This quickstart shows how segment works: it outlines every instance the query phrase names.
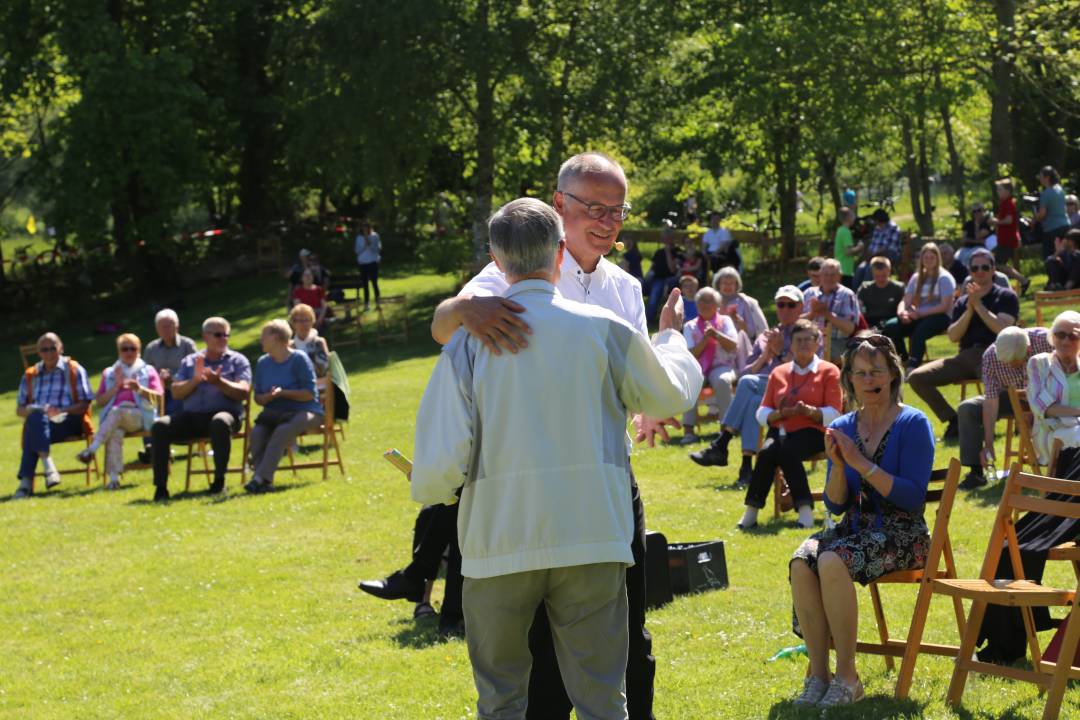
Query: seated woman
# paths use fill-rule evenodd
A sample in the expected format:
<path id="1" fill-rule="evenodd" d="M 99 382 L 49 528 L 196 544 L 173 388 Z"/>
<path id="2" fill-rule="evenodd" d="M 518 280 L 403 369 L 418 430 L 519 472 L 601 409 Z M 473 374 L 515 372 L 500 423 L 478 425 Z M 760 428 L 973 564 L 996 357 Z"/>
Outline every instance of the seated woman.
<path id="1" fill-rule="evenodd" d="M 297 303 L 289 313 L 289 323 L 292 327 L 293 335 L 290 345 L 293 349 L 306 353 L 313 364 L 318 377 L 326 376 L 329 365 L 329 349 L 326 341 L 315 328 L 316 315 L 312 307 L 304 303 Z"/>
<path id="2" fill-rule="evenodd" d="M 327 294 L 324 287 L 315 284 L 313 270 L 309 268 L 304 270 L 301 276 L 301 284 L 293 289 L 290 301 L 290 308 L 302 303 L 308 305 L 315 313 L 315 327 L 322 327 L 327 311 L 326 298 Z"/>
<path id="3" fill-rule="evenodd" d="M 732 318 L 738 331 L 745 333 L 750 343 L 754 342 L 761 333 L 768 329 L 768 324 L 758 301 L 742 292 L 743 284 L 739 272 L 733 267 L 723 267 L 714 275 L 713 286 L 720 294 L 720 311 Z"/>
<path id="4" fill-rule="evenodd" d="M 719 293 L 711 287 L 704 287 L 697 292 L 695 299 L 698 314 L 694 320 L 686 322 L 683 331 L 689 349 L 698 360 L 705 378 L 714 393 L 708 400 L 709 412 L 721 418 L 732 401 L 732 383 L 736 377 L 737 332 L 731 318 L 718 312 Z M 683 415 L 684 436 L 680 444 L 689 444 L 700 440 L 694 431 L 697 417 L 697 403 Z"/>
<path id="5" fill-rule="evenodd" d="M 931 539 L 922 513 L 934 458 L 934 436 L 927 415 L 898 401 L 903 380 L 900 361 L 889 339 L 881 335 L 863 335 L 852 342 L 846 353 L 841 379 L 845 394 L 857 409 L 835 420 L 826 432 L 828 467 L 825 502 L 831 513 L 844 515 L 836 526 L 810 536 L 795 552 L 789 568 L 794 611 L 794 631 L 803 637 L 809 658 L 809 673 L 794 705 L 827 707 L 855 702 L 864 695 L 855 664 L 858 608 L 853 582 L 867 584 L 892 571 L 924 568 Z M 835 675 L 829 669 L 830 639 L 837 655 Z"/>
<path id="6" fill-rule="evenodd" d="M 1034 418 L 1033 439 L 1040 464 L 1048 464 L 1054 440 L 1061 439 L 1065 448 L 1080 447 L 1080 370 L 1077 365 L 1080 354 L 1080 313 L 1066 310 L 1056 317 L 1051 328 L 1050 341 L 1054 348 L 1053 352 L 1034 355 L 1028 361 L 1028 396 Z"/>
<path id="7" fill-rule="evenodd" d="M 99 430 L 90 445 L 76 456 L 81 462 L 89 463 L 99 448 L 105 446 L 105 467 L 109 478 L 107 488 L 113 490 L 120 488 L 119 477 L 123 470 L 123 439 L 126 432 L 149 431 L 157 416 L 158 399 L 164 392 L 163 384 L 155 368 L 141 360 L 141 340 L 134 334 L 126 333 L 117 337 L 118 361 L 104 370 L 94 403 L 101 407 Z"/>
<path id="8" fill-rule="evenodd" d="M 283 320 L 271 320 L 263 326 L 260 340 L 264 355 L 257 361 L 254 378 L 254 401 L 263 408 L 251 429 L 250 452 L 254 471 L 252 479 L 244 488 L 251 493 L 265 492 L 272 487 L 273 477 L 284 452 L 302 432 L 318 429 L 324 412 L 319 402 L 314 368 L 306 353 L 295 351 L 288 346 L 292 333 L 288 323 Z"/>
<path id="9" fill-rule="evenodd" d="M 774 369 L 769 376 L 765 394 L 756 414 L 759 425 L 770 427 L 768 438 L 757 456 L 745 498 L 745 512 L 737 527 L 744 530 L 756 527 L 758 511 L 764 507 L 778 467 L 782 469 L 798 513 L 800 527 L 809 528 L 813 526 L 813 502 L 803 462 L 824 450 L 824 427 L 839 415 L 842 399 L 837 366 L 816 356 L 820 336 L 820 329 L 809 319 L 800 319 L 793 326 L 791 336 L 791 350 L 795 359 Z"/>
<path id="10" fill-rule="evenodd" d="M 949 327 L 956 286 L 955 278 L 943 267 L 941 252 L 935 243 L 926 243 L 921 250 L 918 270 L 909 280 L 904 296 L 897 309 L 896 317 L 889 320 L 883 325 L 882 332 L 894 342 L 901 358 L 907 362 L 908 370 L 922 365 L 926 350 L 926 343 L 930 338 L 943 333 Z M 906 351 L 904 337 L 911 337 L 911 351 Z"/>

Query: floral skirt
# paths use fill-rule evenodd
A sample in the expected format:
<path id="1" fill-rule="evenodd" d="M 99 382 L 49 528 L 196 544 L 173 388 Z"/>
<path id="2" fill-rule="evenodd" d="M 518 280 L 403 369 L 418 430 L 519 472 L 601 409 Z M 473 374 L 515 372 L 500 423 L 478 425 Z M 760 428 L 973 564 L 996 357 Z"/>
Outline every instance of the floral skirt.
<path id="1" fill-rule="evenodd" d="M 896 571 L 919 569 L 925 566 L 930 544 L 929 532 L 922 513 L 911 513 L 886 503 L 883 511 L 881 527 L 876 526 L 877 514 L 869 509 L 859 514 L 857 522 L 855 513 L 849 511 L 834 528 L 823 530 L 811 536 L 800 545 L 793 555 L 793 559 L 802 559 L 816 575 L 820 553 L 833 552 L 844 562 L 853 581 L 866 585 L 889 573 Z M 793 612 L 793 631 L 800 636 L 798 621 Z"/>

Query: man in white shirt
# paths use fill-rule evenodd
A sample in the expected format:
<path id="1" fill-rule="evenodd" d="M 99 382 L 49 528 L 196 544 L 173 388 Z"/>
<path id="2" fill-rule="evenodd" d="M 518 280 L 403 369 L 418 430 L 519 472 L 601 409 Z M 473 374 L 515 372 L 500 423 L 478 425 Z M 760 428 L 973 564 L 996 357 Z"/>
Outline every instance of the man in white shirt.
<path id="1" fill-rule="evenodd" d="M 721 226 L 721 214 L 715 210 L 709 213 L 709 228 L 702 237 L 702 253 L 708 259 L 710 272 L 715 272 L 725 266 L 733 266 L 741 272 L 742 261 L 729 228 Z"/>
<path id="2" fill-rule="evenodd" d="M 465 579 L 463 595 L 469 650 L 479 695 L 479 718 L 525 718 L 531 661 L 528 637 L 538 603 L 545 603 L 566 688 L 580 718 L 627 718 L 624 684 L 628 656 L 626 566 L 635 562 L 630 546 L 634 523 L 631 504 L 629 459 L 623 445 L 627 408 L 667 417 L 694 402 L 702 384 L 701 370 L 679 333 L 678 295 L 667 302 L 654 348 L 643 334 L 610 311 L 567 300 L 556 289 L 564 247 L 559 216 L 542 201 L 527 198 L 511 202 L 495 214 L 490 223 L 491 252 L 508 285 L 506 295 L 524 308 L 535 342 L 517 358 L 501 357 L 463 330 L 457 330 L 438 361 L 418 411 L 412 486 L 414 499 L 431 504 L 452 503 L 462 487 L 458 529 Z"/>

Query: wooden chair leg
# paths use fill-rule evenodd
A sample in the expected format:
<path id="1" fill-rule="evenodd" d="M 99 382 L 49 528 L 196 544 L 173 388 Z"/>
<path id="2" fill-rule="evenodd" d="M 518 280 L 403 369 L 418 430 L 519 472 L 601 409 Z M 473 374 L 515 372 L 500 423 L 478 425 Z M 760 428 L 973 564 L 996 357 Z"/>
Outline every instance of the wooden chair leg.
<path id="1" fill-rule="evenodd" d="M 1075 656 L 1078 643 L 1080 639 L 1080 620 L 1074 611 L 1070 616 L 1053 674 L 1053 680 L 1048 692 L 1043 714 L 1043 720 L 1056 720 L 1059 716 L 1064 693 L 1068 683 L 1072 661 Z M 1037 668 L 1039 663 L 1034 663 Z"/>
<path id="2" fill-rule="evenodd" d="M 906 699 L 909 694 L 925 627 L 928 612 L 933 593 L 931 584 L 932 580 L 928 577 L 923 578 L 919 590 L 903 656 L 901 662 L 901 666 L 894 693 L 897 699 Z"/>
<path id="3" fill-rule="evenodd" d="M 292 448 L 292 444 L 286 447 L 286 452 L 289 462 L 291 471 L 294 478 L 297 476 L 297 470 L 296 466 L 295 457 Z"/>
<path id="4" fill-rule="evenodd" d="M 782 513 L 781 506 L 781 497 L 783 486 L 782 471 L 778 468 L 774 471 L 773 486 L 773 503 L 774 519 L 780 518 Z"/>
<path id="5" fill-rule="evenodd" d="M 956 660 L 947 695 L 947 703 L 955 707 L 960 703 L 965 688 L 970 660 L 975 648 L 979 630 L 985 615 L 986 601 L 974 601 L 967 619 L 963 636 Z"/>
<path id="6" fill-rule="evenodd" d="M 879 589 L 877 583 L 871 583 L 869 587 L 874 613 L 880 641 L 883 646 L 887 646 L 889 638 L 886 620 L 881 601 Z M 894 661 L 892 655 L 883 655 L 886 667 L 889 671 L 893 671 L 895 667 Z"/>
<path id="7" fill-rule="evenodd" d="M 322 439 L 322 478 L 325 482 L 328 478 L 329 445 L 333 436 L 333 430 L 332 427 L 325 430 Z"/>

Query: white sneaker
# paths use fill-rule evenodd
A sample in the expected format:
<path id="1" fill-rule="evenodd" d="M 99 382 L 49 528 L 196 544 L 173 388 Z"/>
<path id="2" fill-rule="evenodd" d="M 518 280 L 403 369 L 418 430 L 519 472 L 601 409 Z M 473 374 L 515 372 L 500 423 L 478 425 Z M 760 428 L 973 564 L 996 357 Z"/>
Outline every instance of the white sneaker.
<path id="1" fill-rule="evenodd" d="M 45 474 L 45 481 L 46 489 L 51 489 L 61 483 L 60 473 L 55 469 Z"/>

